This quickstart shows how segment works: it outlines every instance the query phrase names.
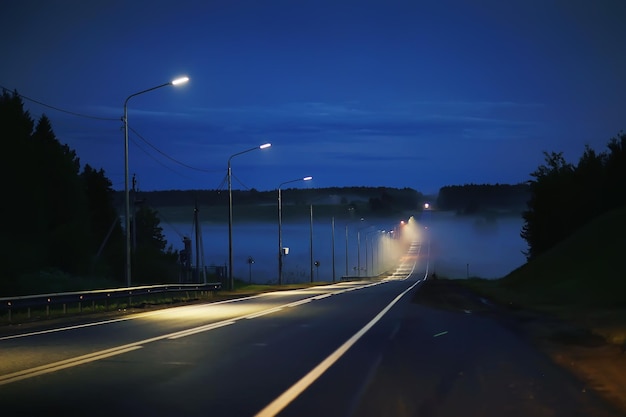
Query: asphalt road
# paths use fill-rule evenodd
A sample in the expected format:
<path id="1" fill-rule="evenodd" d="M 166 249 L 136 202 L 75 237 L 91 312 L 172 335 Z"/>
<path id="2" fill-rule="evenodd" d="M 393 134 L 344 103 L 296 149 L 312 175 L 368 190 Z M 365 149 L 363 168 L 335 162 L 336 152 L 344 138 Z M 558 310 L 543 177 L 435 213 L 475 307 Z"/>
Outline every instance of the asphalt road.
<path id="1" fill-rule="evenodd" d="M 419 245 L 415 245 L 396 274 L 382 281 L 349 282 L 295 291 L 283 291 L 231 301 L 180 307 L 84 325 L 0 336 L 0 412 L 2 416 L 114 416 L 118 415 L 157 416 L 598 416 L 619 416 L 570 376 L 528 345 L 523 339 L 495 321 L 470 313 L 457 313 L 430 308 L 411 302 L 426 272 L 426 264 L 418 257 Z"/>

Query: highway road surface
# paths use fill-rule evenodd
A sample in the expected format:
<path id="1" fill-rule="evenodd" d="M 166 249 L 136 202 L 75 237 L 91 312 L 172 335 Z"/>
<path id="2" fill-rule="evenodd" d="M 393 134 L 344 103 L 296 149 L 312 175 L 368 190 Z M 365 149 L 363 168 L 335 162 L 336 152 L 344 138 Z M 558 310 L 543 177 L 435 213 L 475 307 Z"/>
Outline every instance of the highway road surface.
<path id="1" fill-rule="evenodd" d="M 383 279 L 346 282 L 300 290 L 280 291 L 240 299 L 174 308 L 84 324 L 24 331 L 3 329 L 0 339 L 0 416 L 444 416 L 619 416 L 585 387 L 511 331 L 492 320 L 474 314 L 436 310 L 411 302 L 427 273 L 427 263 L 420 254 L 420 243 L 414 243 L 395 273 Z"/>

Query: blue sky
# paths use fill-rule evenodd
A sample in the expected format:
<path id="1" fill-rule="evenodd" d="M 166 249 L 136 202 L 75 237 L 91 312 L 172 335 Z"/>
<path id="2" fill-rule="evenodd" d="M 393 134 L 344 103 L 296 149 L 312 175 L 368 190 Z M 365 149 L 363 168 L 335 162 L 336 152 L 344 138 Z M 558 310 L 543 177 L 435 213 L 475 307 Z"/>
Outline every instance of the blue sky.
<path id="1" fill-rule="evenodd" d="M 472 1 L 321 0 L 211 1 L 11 1 L 1 3 L 2 24 L 0 28 L 0 85 L 47 105 L 90 117 L 75 116 L 25 100 L 25 105 L 35 119 L 44 113 L 50 118 L 58 139 L 75 149 L 82 162 L 104 170 L 116 189 L 123 189 L 124 174 L 122 117 L 124 100 L 132 94 L 187 74 L 191 82 L 181 87 L 165 87 L 129 100 L 130 168 L 142 190 L 223 188 L 229 156 L 269 141 L 273 148 L 237 156 L 232 161 L 235 189 L 275 190 L 280 183 L 308 175 L 314 176 L 308 187 L 378 186 L 407 187 L 433 194 L 442 186 L 455 184 L 524 182 L 543 160 L 543 151 L 562 151 L 570 162 L 576 162 L 587 144 L 599 151 L 626 126 L 626 2 L 550 0 Z"/>

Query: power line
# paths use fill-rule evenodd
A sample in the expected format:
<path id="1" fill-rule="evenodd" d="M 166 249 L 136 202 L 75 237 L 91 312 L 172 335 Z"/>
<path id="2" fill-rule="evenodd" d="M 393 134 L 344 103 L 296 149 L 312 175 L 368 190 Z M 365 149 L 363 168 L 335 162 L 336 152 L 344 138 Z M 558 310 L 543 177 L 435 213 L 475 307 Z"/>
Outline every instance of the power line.
<path id="1" fill-rule="evenodd" d="M 129 129 L 138 137 L 149 146 L 163 156 L 172 161 L 186 168 L 202 172 L 211 173 L 220 172 L 224 170 L 208 170 L 195 167 L 189 165 L 175 159 L 159 149 L 148 141 L 142 136 L 133 128 L 129 127 Z"/>
<path id="2" fill-rule="evenodd" d="M 26 96 L 13 90 L 13 94 L 14 94 L 23 99 L 60 112 L 84 118 L 109 121 L 120 121 L 116 118 L 107 118 L 84 114 L 60 108 Z M 208 170 L 195 167 L 189 165 L 175 159 L 159 149 L 148 141 L 134 129 L 129 127 L 130 130 L 145 143 L 163 156 L 180 165 L 186 168 L 202 172 L 210 173 L 219 172 L 222 170 Z M 12 90 L 0 84 L 0 87 L 3 91 L 8 92 Z M 144 152 L 149 153 L 144 150 Z"/>
<path id="3" fill-rule="evenodd" d="M 14 90 L 12 93 L 23 99 L 40 105 L 53 110 L 79 117 L 96 120 L 113 121 L 120 121 L 116 118 L 108 118 L 84 114 L 60 108 L 26 96 Z M 155 151 L 175 163 L 189 169 L 201 172 L 210 173 L 220 172 L 224 170 L 210 170 L 194 167 L 180 161 L 172 157 L 159 149 L 142 136 L 133 128 L 129 127 L 130 130 L 141 140 Z M 185 178 L 191 179 L 176 171 L 155 158 L 135 141 L 132 142 L 147 155 L 160 165 Z M 5 92 L 11 91 L 10 89 L 0 84 L 0 88 Z"/>
<path id="4" fill-rule="evenodd" d="M 79 117 L 98 120 L 111 121 L 117 121 L 120 119 L 114 118 L 107 118 L 79 113 L 68 110 L 62 109 L 61 108 L 44 103 L 38 100 L 33 99 L 18 93 L 14 89 L 12 93 L 21 98 L 26 100 L 57 111 L 72 115 Z M 0 88 L 5 92 L 11 91 L 11 90 L 1 85 L 0 84 Z"/>

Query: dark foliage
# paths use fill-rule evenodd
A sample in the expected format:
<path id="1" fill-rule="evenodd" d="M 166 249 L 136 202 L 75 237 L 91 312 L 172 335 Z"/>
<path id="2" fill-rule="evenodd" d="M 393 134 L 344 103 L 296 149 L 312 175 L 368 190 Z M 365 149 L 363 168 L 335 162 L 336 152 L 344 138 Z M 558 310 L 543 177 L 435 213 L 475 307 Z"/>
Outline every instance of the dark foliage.
<path id="1" fill-rule="evenodd" d="M 114 206 L 114 193 L 111 182 L 106 176 L 102 169 L 96 170 L 87 164 L 84 168 L 81 177 L 84 185 L 87 198 L 89 217 L 92 231 L 89 244 L 91 252 L 95 254 L 92 271 L 109 276 L 122 277 L 124 272 L 124 236 L 119 216 Z"/>
<path id="2" fill-rule="evenodd" d="M 530 260 L 545 252 L 599 215 L 626 205 L 626 134 L 620 133 L 617 137 L 610 140 L 608 144 L 608 151 L 597 154 L 593 149 L 586 147 L 576 166 L 565 161 L 562 153 L 544 153 L 546 162 L 530 175 L 535 179 L 529 181 L 531 195 L 527 209 L 522 215 L 525 221 L 521 235 L 528 243 L 527 258 Z"/>
<path id="3" fill-rule="evenodd" d="M 80 162 L 75 152 L 56 138 L 50 120 L 44 115 L 35 123 L 25 109 L 18 94 L 4 91 L 0 97 L 0 140 L 4 149 L 0 154 L 1 173 L 5 181 L 5 191 L 8 198 L 3 201 L 1 214 L 5 224 L 0 233 L 0 266 L 0 294 L 11 294 L 22 286 L 19 281 L 38 275 L 56 277 L 58 273 L 45 275 L 44 271 L 55 271 L 75 277 L 102 276 L 123 281 L 124 249 L 123 233 L 115 206 L 111 183 L 102 170 L 96 171 L 87 164 L 80 173 Z M 166 252 L 162 234 L 154 234 L 155 224 L 145 237 L 139 230 L 140 241 L 151 242 L 153 250 L 141 251 L 146 264 L 151 255 L 157 260 L 161 271 L 168 270 L 163 260 L 170 261 L 176 255 Z"/>
<path id="4" fill-rule="evenodd" d="M 414 210 L 422 205 L 425 197 L 416 190 L 408 188 L 401 189 L 380 187 L 330 187 L 326 188 L 295 188 L 283 189 L 282 198 L 284 204 L 297 204 L 304 205 L 328 202 L 340 202 L 345 205 L 354 205 L 353 200 L 359 200 L 368 201 L 372 210 L 388 209 L 405 210 Z M 180 206 L 192 206 L 196 204 L 214 206 L 228 206 L 228 190 L 166 190 L 164 191 L 142 191 L 142 195 L 155 207 Z M 241 190 L 232 190 L 233 200 L 235 205 L 277 204 L 277 191 L 260 191 L 252 189 L 247 191 Z M 123 192 L 118 192 L 116 196 L 116 203 L 119 207 L 123 202 Z"/>
<path id="5" fill-rule="evenodd" d="M 465 214 L 472 214 L 485 209 L 523 209 L 529 197 L 529 186 L 526 184 L 518 184 L 514 185 L 504 184 L 468 184 L 464 185 L 448 186 L 440 188 L 436 205 L 439 210 L 453 210 Z"/>

